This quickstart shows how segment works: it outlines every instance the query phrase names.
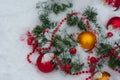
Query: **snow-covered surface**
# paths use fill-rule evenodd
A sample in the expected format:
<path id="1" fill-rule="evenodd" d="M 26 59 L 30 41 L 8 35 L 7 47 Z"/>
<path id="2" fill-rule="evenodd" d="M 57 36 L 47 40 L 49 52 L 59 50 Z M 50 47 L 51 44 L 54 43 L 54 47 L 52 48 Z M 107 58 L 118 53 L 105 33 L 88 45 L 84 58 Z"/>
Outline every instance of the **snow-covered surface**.
<path id="1" fill-rule="evenodd" d="M 74 76 L 64 75 L 62 72 L 58 71 L 54 71 L 50 73 L 45 74 L 39 71 L 35 66 L 31 66 L 26 60 L 26 56 L 30 51 L 31 48 L 27 46 L 24 42 L 21 42 L 20 37 L 24 35 L 27 30 L 32 29 L 35 25 L 39 23 L 37 12 L 37 11 L 35 8 L 37 2 L 40 1 L 44 1 L 42 0 L 0 0 L 0 41 L 0 80 L 85 80 L 85 77 L 88 75 Z M 115 12 L 113 10 L 110 6 L 104 5 L 99 1 L 101 0 L 74 0 L 74 2 L 73 2 L 75 5 L 73 9 L 77 11 L 83 10 L 83 9 L 89 5 L 93 6 L 93 7 L 97 8 L 98 14 L 98 21 L 101 25 L 101 26 L 105 27 L 107 21 L 113 16 L 120 16 L 120 10 L 119 10 Z M 117 73 L 113 71 L 106 66 L 105 65 L 104 70 L 110 72 L 113 79 L 114 80 L 120 80 L 120 75 Z M 114 30 L 113 33 L 115 34 L 114 39 L 118 38 L 117 34 L 120 34 L 120 33 L 119 29 L 116 34 Z M 54 19 L 56 19 L 55 17 Z"/>

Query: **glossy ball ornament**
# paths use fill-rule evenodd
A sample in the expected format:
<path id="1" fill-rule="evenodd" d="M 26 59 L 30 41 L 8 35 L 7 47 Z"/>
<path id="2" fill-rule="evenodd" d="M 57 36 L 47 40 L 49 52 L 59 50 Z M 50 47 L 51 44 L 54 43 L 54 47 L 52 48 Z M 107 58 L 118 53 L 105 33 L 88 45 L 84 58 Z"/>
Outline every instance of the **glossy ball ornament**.
<path id="1" fill-rule="evenodd" d="M 99 71 L 101 72 L 96 72 L 94 75 L 94 79 L 92 80 L 110 80 L 110 75 L 111 77 L 110 73 L 109 73 L 105 71 Z"/>
<path id="2" fill-rule="evenodd" d="M 91 63 L 96 63 L 97 61 L 98 60 L 94 57 L 91 57 L 90 60 Z"/>
<path id="3" fill-rule="evenodd" d="M 105 4 L 106 2 L 107 4 L 112 6 L 116 8 L 116 10 L 118 10 L 120 6 L 120 0 L 103 0 Z"/>
<path id="4" fill-rule="evenodd" d="M 69 52 L 72 54 L 76 54 L 77 51 L 76 48 L 70 48 Z"/>
<path id="5" fill-rule="evenodd" d="M 107 29 L 120 29 L 120 17 L 114 16 L 116 17 L 112 17 L 108 22 L 107 25 Z"/>
<path id="6" fill-rule="evenodd" d="M 83 49 L 90 50 L 94 48 L 97 41 L 96 36 L 93 32 L 88 31 L 84 31 L 86 32 L 83 32 L 79 34 L 78 35 L 77 40 L 79 44 L 80 44 Z"/>
<path id="7" fill-rule="evenodd" d="M 108 32 L 107 35 L 108 39 L 109 38 L 113 36 L 113 33 L 112 32 Z"/>
<path id="8" fill-rule="evenodd" d="M 52 53 L 48 53 L 46 54 L 40 55 L 37 60 L 37 66 L 39 70 L 45 73 L 47 73 L 53 71 L 55 69 L 55 65 L 52 60 L 54 56 L 54 54 Z"/>

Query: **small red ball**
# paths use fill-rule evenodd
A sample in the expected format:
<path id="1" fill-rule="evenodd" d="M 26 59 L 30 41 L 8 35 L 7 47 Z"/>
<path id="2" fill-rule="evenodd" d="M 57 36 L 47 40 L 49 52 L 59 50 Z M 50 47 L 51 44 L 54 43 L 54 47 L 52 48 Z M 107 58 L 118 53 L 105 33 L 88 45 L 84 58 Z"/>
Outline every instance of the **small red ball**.
<path id="1" fill-rule="evenodd" d="M 68 51 L 72 54 L 76 54 L 77 51 L 76 48 L 72 48 Z"/>
<path id="2" fill-rule="evenodd" d="M 108 39 L 109 38 L 113 36 L 113 33 L 112 32 L 108 32 L 107 35 Z"/>
<path id="3" fill-rule="evenodd" d="M 91 57 L 90 60 L 90 62 L 95 63 L 97 62 L 97 59 L 95 57 Z"/>
<path id="4" fill-rule="evenodd" d="M 43 63 L 42 60 L 42 59 L 44 55 L 42 55 L 38 57 L 37 62 L 37 66 L 39 70 L 45 73 L 48 73 L 54 70 L 55 69 L 55 65 L 52 61 L 48 61 Z"/>
<path id="5" fill-rule="evenodd" d="M 71 66 L 70 64 L 66 64 L 64 67 L 65 70 L 68 71 L 70 70 Z"/>

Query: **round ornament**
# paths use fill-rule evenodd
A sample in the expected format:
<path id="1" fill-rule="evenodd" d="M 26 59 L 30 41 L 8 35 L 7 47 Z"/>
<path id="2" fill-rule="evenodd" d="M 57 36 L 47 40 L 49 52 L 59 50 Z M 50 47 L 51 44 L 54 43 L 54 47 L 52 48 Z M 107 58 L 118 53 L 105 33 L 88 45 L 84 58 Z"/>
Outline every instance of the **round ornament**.
<path id="1" fill-rule="evenodd" d="M 103 0 L 105 4 L 106 2 L 107 4 L 112 6 L 116 8 L 116 10 L 118 10 L 120 6 L 120 0 Z"/>
<path id="2" fill-rule="evenodd" d="M 77 51 L 76 48 L 70 48 L 69 52 L 72 54 L 76 54 Z"/>
<path id="3" fill-rule="evenodd" d="M 113 36 L 113 33 L 112 32 L 108 32 L 107 35 L 108 39 L 109 38 Z"/>
<path id="4" fill-rule="evenodd" d="M 54 54 L 52 53 L 48 53 L 46 54 L 40 55 L 37 60 L 37 66 L 39 70 L 45 73 L 47 73 L 53 71 L 55 69 L 55 65 L 52 60 L 53 60 Z"/>
<path id="5" fill-rule="evenodd" d="M 96 63 L 97 61 L 98 60 L 94 57 L 91 57 L 90 60 L 91 63 Z"/>
<path id="6" fill-rule="evenodd" d="M 79 34 L 78 35 L 77 40 L 79 44 L 80 44 L 82 48 L 89 50 L 93 49 L 94 48 L 97 41 L 96 36 L 93 32 L 88 31 L 84 31 L 86 32 L 83 32 Z"/>
<path id="7" fill-rule="evenodd" d="M 105 71 L 98 71 L 100 72 L 96 72 L 94 75 L 94 79 L 92 80 L 110 80 L 110 75 L 111 77 L 110 73 L 109 73 Z"/>
<path id="8" fill-rule="evenodd" d="M 107 25 L 107 29 L 120 29 L 120 17 L 116 16 L 114 17 L 113 17 L 108 21 Z"/>

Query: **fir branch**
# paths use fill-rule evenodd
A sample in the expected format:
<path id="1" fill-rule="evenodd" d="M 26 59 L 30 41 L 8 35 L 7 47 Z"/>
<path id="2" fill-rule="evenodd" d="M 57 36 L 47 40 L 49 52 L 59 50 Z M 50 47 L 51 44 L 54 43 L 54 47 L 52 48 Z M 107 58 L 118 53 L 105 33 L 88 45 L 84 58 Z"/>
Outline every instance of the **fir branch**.
<path id="1" fill-rule="evenodd" d="M 71 59 L 69 58 L 64 58 L 66 57 L 62 58 L 61 62 L 62 62 L 63 65 L 70 63 L 71 63 Z"/>
<path id="2" fill-rule="evenodd" d="M 108 62 L 108 65 L 113 68 L 119 67 L 120 69 L 120 60 L 115 57 L 116 56 L 111 56 Z"/>
<path id="3" fill-rule="evenodd" d="M 100 55 L 104 55 L 108 53 L 111 49 L 112 48 L 110 44 L 106 44 L 100 43 L 99 47 L 96 49 L 97 54 Z"/>
<path id="4" fill-rule="evenodd" d="M 96 18 L 97 14 L 96 10 L 92 7 L 89 6 L 88 9 L 87 7 L 85 11 L 83 11 L 83 16 L 84 14 L 87 18 L 88 19 L 92 22 L 95 23 L 97 19 Z"/>
<path id="5" fill-rule="evenodd" d="M 74 26 L 78 24 L 79 19 L 76 15 L 72 16 L 69 14 L 66 16 L 68 17 L 67 20 L 67 25 L 72 26 Z"/>
<path id="6" fill-rule="evenodd" d="M 38 38 L 38 36 L 39 38 L 41 33 L 44 29 L 44 27 L 37 25 L 32 31 L 33 35 Z"/>
<path id="7" fill-rule="evenodd" d="M 83 68 L 84 64 L 74 62 L 72 63 L 71 64 L 71 70 L 69 71 L 73 72 L 71 73 L 78 72 Z"/>
<path id="8" fill-rule="evenodd" d="M 87 29 L 87 27 L 85 23 L 81 20 L 78 22 L 78 27 L 81 31 L 82 30 L 86 31 Z"/>
<path id="9" fill-rule="evenodd" d="M 48 14 L 41 14 L 39 17 L 40 21 L 44 24 L 49 24 L 50 22 L 48 16 Z"/>

